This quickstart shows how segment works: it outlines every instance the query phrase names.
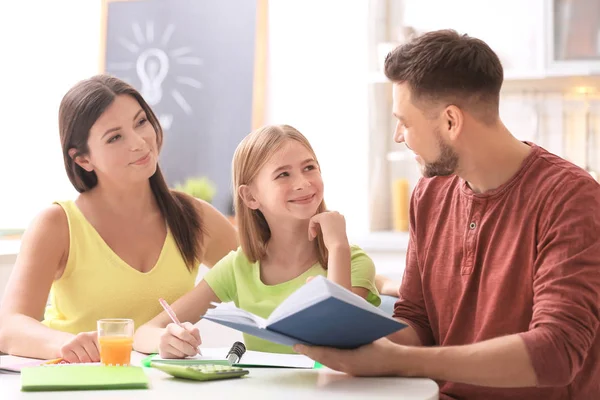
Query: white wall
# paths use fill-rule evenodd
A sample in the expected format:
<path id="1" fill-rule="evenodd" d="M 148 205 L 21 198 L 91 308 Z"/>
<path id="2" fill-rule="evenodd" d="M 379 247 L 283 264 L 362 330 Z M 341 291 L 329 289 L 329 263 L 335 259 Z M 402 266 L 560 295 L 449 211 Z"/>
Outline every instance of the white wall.
<path id="1" fill-rule="evenodd" d="M 62 0 L 44 1 L 0 2 L 0 47 L 3 53 L 0 69 L 0 170 L 0 228 L 24 228 L 36 213 L 54 200 L 72 198 L 75 192 L 65 175 L 59 141 L 57 117 L 60 100 L 69 87 L 79 80 L 97 73 L 98 69 L 100 13 L 100 1 Z"/>
<path id="2" fill-rule="evenodd" d="M 269 102 L 267 119 L 268 123 L 285 123 L 295 126 L 308 138 L 317 153 L 323 172 L 326 201 L 329 208 L 342 212 L 346 217 L 349 233 L 364 233 L 368 228 L 368 201 L 367 178 L 368 169 L 367 100 L 367 24 L 368 0 L 351 1 L 343 0 L 270 0 L 269 16 L 270 58 Z"/>
<path id="3" fill-rule="evenodd" d="M 292 124 L 305 133 L 315 148 L 323 168 L 329 207 L 346 213 L 350 230 L 363 230 L 366 226 L 366 117 L 366 49 L 367 1 L 321 0 L 270 0 L 270 69 L 268 122 Z M 97 73 L 100 35 L 100 0 L 54 0 L 50 2 L 40 0 L 33 2 L 13 2 L 0 5 L 0 47 L 11 63 L 1 62 L 0 85 L 2 89 L 0 145 L 0 228 L 25 227 L 36 213 L 54 200 L 70 198 L 76 195 L 65 175 L 58 137 L 57 112 L 61 97 L 74 83 Z"/>
<path id="4" fill-rule="evenodd" d="M 544 48 L 543 38 L 544 30 L 544 2 L 550 3 L 551 0 L 513 0 L 493 1 L 467 0 L 441 1 L 437 0 L 404 0 L 404 23 L 414 27 L 421 32 L 431 30 L 450 28 L 484 40 L 499 56 L 503 64 L 506 78 L 516 74 L 520 75 L 524 74 L 532 76 L 541 71 L 544 66 L 543 52 Z"/>

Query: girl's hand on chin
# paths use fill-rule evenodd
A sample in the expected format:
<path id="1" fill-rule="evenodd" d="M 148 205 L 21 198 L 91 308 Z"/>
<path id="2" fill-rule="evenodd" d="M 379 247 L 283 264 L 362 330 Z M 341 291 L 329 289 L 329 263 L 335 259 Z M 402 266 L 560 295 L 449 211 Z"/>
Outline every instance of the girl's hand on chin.
<path id="1" fill-rule="evenodd" d="M 331 251 L 341 246 L 345 247 L 349 247 L 346 231 L 346 223 L 343 215 L 335 211 L 326 211 L 311 217 L 308 230 L 309 240 L 314 240 L 317 236 L 320 230 L 323 234 L 324 243 L 327 249 Z"/>

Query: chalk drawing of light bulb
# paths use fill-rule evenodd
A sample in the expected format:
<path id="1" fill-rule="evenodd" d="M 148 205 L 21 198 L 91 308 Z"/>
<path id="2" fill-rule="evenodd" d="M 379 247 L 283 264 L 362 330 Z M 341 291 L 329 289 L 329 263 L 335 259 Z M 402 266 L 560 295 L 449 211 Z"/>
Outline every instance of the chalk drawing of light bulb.
<path id="1" fill-rule="evenodd" d="M 204 60 L 194 54 L 194 49 L 190 46 L 170 46 L 170 41 L 177 27 L 171 23 L 166 26 L 160 35 L 155 35 L 155 22 L 146 20 L 145 27 L 145 35 L 142 25 L 138 22 L 133 22 L 131 26 L 133 37 L 125 35 L 116 37 L 116 43 L 132 57 L 119 60 L 107 60 L 107 72 L 116 76 L 138 88 L 148 104 L 154 106 L 172 99 L 187 116 L 193 115 L 194 107 L 188 100 L 192 94 L 189 89 L 199 90 L 203 89 L 203 83 L 199 80 L 197 67 L 203 65 Z M 164 112 L 158 116 L 163 129 L 168 130 L 174 123 L 173 114 L 167 112 L 168 105 L 166 104 L 158 112 Z M 134 72 L 138 77 L 141 85 L 137 86 L 137 79 L 131 76 Z M 170 77 L 168 84 L 164 83 L 166 76 Z"/>
<path id="2" fill-rule="evenodd" d="M 141 93 L 145 100 L 152 106 L 157 104 L 161 101 L 163 93 L 162 88 L 162 84 L 168 73 L 169 69 L 169 59 L 167 55 L 163 50 L 156 48 L 149 48 L 141 53 L 136 62 L 136 71 L 141 83 Z"/>

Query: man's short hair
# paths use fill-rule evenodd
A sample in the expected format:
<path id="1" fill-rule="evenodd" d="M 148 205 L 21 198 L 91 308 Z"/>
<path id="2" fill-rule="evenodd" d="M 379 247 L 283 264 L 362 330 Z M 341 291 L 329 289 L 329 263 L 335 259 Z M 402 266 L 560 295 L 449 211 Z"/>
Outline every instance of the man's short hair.
<path id="1" fill-rule="evenodd" d="M 503 80 L 503 69 L 499 58 L 489 46 L 482 40 L 459 34 L 453 30 L 440 30 L 426 33 L 394 49 L 385 59 L 385 75 L 394 83 L 407 83 L 411 91 L 413 104 L 421 105 L 433 102 L 444 107 L 453 104 L 474 114 L 484 122 L 491 123 L 497 119 L 499 110 L 499 95 Z"/>

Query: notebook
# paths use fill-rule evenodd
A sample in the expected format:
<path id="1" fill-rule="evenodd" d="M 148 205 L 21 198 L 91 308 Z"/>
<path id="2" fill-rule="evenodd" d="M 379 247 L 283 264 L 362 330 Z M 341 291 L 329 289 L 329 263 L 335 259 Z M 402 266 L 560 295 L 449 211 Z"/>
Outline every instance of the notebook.
<path id="1" fill-rule="evenodd" d="M 48 360 L 39 360 L 35 359 L 37 360 L 32 360 L 15 364 L 10 364 L 6 365 L 0 364 L 0 374 L 19 374 L 23 368 L 30 367 L 39 366 L 47 364 Z M 0 361 L 1 363 L 1 358 Z"/>
<path id="2" fill-rule="evenodd" d="M 257 337 L 277 343 L 290 346 L 300 343 L 348 349 L 364 345 L 402 329 L 408 325 L 394 319 L 382 310 L 372 305 L 361 297 L 322 276 L 318 276 L 294 292 L 275 309 L 267 320 L 227 303 L 216 304 L 216 308 L 207 310 L 203 318 Z"/>
<path id="3" fill-rule="evenodd" d="M 239 362 L 233 365 L 240 367 L 258 367 L 281 368 L 288 368 L 311 369 L 315 367 L 315 362 L 306 356 L 297 354 L 287 354 L 271 353 L 252 351 L 245 351 Z M 202 348 L 202 355 L 180 359 L 165 359 L 161 358 L 157 355 L 151 358 L 151 361 L 180 365 L 209 364 L 216 364 L 229 365 L 226 356 L 228 352 L 229 348 Z"/>
<path id="4" fill-rule="evenodd" d="M 21 370 L 21 383 L 22 391 L 48 391 L 71 390 L 94 390 L 117 389 L 148 389 L 148 378 L 141 367 L 125 366 L 79 365 L 53 365 L 51 366 L 28 367 Z"/>

